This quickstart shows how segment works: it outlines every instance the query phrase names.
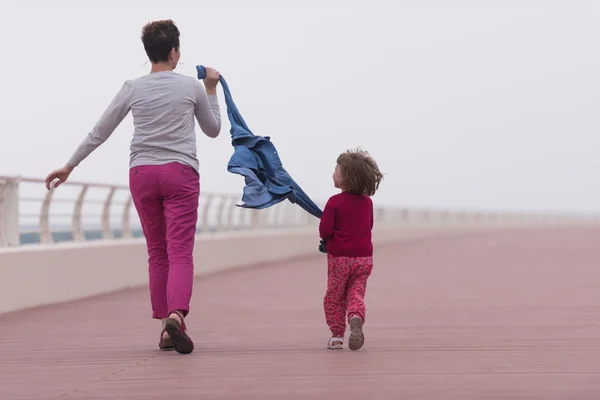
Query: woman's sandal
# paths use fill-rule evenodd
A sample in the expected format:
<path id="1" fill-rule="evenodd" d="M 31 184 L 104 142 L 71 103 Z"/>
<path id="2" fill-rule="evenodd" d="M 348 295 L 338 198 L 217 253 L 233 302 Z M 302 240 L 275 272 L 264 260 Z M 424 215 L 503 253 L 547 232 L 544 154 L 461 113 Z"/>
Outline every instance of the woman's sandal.
<path id="1" fill-rule="evenodd" d="M 166 329 L 161 330 L 161 335 L 159 343 L 159 348 L 164 351 L 167 351 L 174 350 L 173 344 L 171 339 L 169 335 L 165 338 Z"/>
<path id="2" fill-rule="evenodd" d="M 166 321 L 165 329 L 169 335 L 174 349 L 181 354 L 187 354 L 191 353 L 194 349 L 194 345 L 190 337 L 187 335 L 186 328 L 184 321 L 184 317 L 180 311 L 174 311 L 181 319 L 181 324 L 178 319 L 172 318 L 168 318 Z"/>

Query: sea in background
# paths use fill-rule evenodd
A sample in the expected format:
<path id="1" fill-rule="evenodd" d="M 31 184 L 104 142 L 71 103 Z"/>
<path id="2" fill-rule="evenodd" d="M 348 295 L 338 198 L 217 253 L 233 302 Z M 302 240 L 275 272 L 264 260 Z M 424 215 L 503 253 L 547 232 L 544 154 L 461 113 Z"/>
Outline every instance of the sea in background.
<path id="1" fill-rule="evenodd" d="M 20 237 L 20 244 L 24 245 L 40 243 L 40 234 L 39 232 L 21 228 Z M 73 240 L 72 231 L 65 228 L 60 229 L 56 229 L 52 231 L 52 235 L 55 242 L 68 242 Z M 84 236 L 86 240 L 99 240 L 103 239 L 102 234 L 102 230 L 98 228 L 90 228 L 84 231 Z M 132 237 L 142 237 L 144 236 L 141 228 L 132 228 Z M 112 232 L 114 238 L 123 238 L 123 231 L 115 229 Z M 195 233 L 201 233 L 203 229 L 197 229 Z M 212 232 L 217 229 L 213 227 L 208 230 Z M 239 230 L 239 227 L 234 227 L 233 230 Z"/>
<path id="2" fill-rule="evenodd" d="M 40 243 L 40 236 L 39 232 L 22 232 L 20 235 L 20 244 L 23 245 Z M 52 235 L 55 242 L 67 242 L 73 240 L 73 236 L 71 231 L 63 230 L 53 231 Z M 102 230 L 98 229 L 84 230 L 84 237 L 88 240 L 98 240 L 102 239 Z M 139 230 L 132 230 L 132 235 L 135 237 L 143 237 L 143 233 L 140 228 Z M 123 235 L 121 230 L 114 230 L 112 231 L 114 238 L 121 238 Z"/>

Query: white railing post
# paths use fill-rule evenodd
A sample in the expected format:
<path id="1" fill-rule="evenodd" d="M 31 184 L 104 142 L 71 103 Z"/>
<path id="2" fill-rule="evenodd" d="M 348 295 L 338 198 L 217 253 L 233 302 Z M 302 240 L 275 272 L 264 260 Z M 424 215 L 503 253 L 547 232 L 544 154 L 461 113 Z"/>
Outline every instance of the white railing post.
<path id="1" fill-rule="evenodd" d="M 225 214 L 225 209 L 228 204 L 228 202 L 229 198 L 225 195 L 219 195 L 220 200 L 219 205 L 217 212 L 217 223 L 216 230 L 217 232 L 221 232 L 224 230 L 224 226 L 226 226 L 223 220 L 224 212 Z"/>
<path id="2" fill-rule="evenodd" d="M 223 230 L 223 212 L 225 211 L 225 207 L 227 204 L 227 197 L 222 195 L 219 195 L 219 208 L 217 208 L 217 223 L 216 232 L 222 232 Z"/>
<path id="3" fill-rule="evenodd" d="M 209 224 L 209 216 L 212 200 L 213 202 L 214 195 L 208 194 L 204 202 L 202 215 L 202 228 L 201 233 L 208 233 L 210 229 Z"/>
<path id="4" fill-rule="evenodd" d="M 251 216 L 250 229 L 260 229 L 261 227 L 262 213 L 261 215 L 260 210 L 255 209 L 251 209 L 247 212 L 249 212 Z"/>
<path id="5" fill-rule="evenodd" d="M 84 241 L 85 239 L 82 224 L 82 209 L 87 191 L 88 189 L 88 185 L 83 185 L 75 205 L 72 218 L 72 233 L 73 241 Z"/>
<path id="6" fill-rule="evenodd" d="M 130 220 L 130 213 L 131 207 L 133 200 L 131 196 L 129 196 L 125 203 L 123 210 L 122 219 L 122 234 L 123 238 L 129 238 L 133 237 Z"/>
<path id="7" fill-rule="evenodd" d="M 54 243 L 54 241 L 50 227 L 49 214 L 53 194 L 56 189 L 53 186 L 47 191 L 42 204 L 40 216 L 40 243 L 45 244 L 50 244 Z"/>
<path id="8" fill-rule="evenodd" d="M 18 180 L 8 180 L 0 181 L 0 247 L 8 247 L 19 246 L 20 242 L 19 215 L 19 185 Z"/>
<path id="9" fill-rule="evenodd" d="M 228 197 L 231 202 L 229 205 L 229 208 L 227 214 L 226 230 L 230 231 L 234 230 L 235 225 L 234 224 L 234 213 L 236 208 L 235 204 L 236 198 L 235 196 L 228 196 Z"/>
<path id="10" fill-rule="evenodd" d="M 104 203 L 102 213 L 101 219 L 102 229 L 102 237 L 105 239 L 113 238 L 113 233 L 110 226 L 110 211 L 112 200 L 117 189 L 117 187 L 111 187 Z"/>

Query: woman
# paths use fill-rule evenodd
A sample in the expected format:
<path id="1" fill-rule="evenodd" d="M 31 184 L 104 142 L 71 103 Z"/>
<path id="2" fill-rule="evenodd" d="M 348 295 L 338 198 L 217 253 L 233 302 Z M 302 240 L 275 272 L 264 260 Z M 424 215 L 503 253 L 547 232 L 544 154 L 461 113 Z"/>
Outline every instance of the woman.
<path id="1" fill-rule="evenodd" d="M 208 67 L 203 87 L 198 80 L 174 72 L 180 57 L 179 30 L 171 20 L 153 21 L 144 26 L 141 37 L 146 53 L 152 64 L 151 73 L 125 83 L 95 126 L 79 146 L 65 166 L 48 174 L 45 187 L 57 187 L 67 180 L 74 168 L 107 139 L 131 109 L 134 122 L 134 132 L 131 144 L 129 180 L 131 195 L 140 218 L 147 245 L 149 268 L 149 281 L 153 318 L 162 320 L 163 327 L 159 344 L 160 349 L 175 349 L 178 353 L 187 354 L 193 352 L 194 344 L 187 334 L 184 319 L 189 312 L 194 273 L 193 258 L 199 195 L 199 164 L 196 155 L 195 116 L 203 132 L 213 139 L 220 134 L 221 120 L 216 88 L 219 81 L 219 73 Z"/>

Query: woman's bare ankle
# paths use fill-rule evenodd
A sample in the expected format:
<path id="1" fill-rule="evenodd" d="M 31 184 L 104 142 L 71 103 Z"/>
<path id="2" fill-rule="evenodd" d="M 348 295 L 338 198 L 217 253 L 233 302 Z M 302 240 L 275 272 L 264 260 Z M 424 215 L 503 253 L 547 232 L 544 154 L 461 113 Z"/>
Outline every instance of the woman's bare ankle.
<path id="1" fill-rule="evenodd" d="M 177 320 L 180 324 L 183 323 L 182 313 L 176 311 L 169 313 L 169 318 Z"/>

